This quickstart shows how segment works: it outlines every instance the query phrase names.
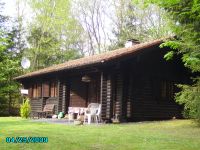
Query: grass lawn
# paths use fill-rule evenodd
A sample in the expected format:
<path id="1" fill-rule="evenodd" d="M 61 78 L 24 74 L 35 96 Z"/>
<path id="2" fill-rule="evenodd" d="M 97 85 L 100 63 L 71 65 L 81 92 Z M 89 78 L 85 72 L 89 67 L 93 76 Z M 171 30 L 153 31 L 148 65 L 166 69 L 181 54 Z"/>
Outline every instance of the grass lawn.
<path id="1" fill-rule="evenodd" d="M 110 124 L 102 125 L 79 126 L 71 125 L 51 124 L 45 123 L 32 122 L 29 120 L 24 120 L 20 118 L 14 117 L 0 117 L 0 150 L 15 150 L 19 149 L 30 150 L 34 149 L 61 150 L 59 149 L 68 150 L 111 150 L 154 150 L 200 150 L 200 128 L 196 127 L 190 120 L 180 120 L 168 121 L 152 122 L 134 123 L 114 125 Z M 48 143 L 28 143 L 22 144 L 10 143 L 6 143 L 6 137 L 16 137 L 21 136 L 30 137 L 28 136 L 37 137 L 39 136 L 44 137 L 48 137 Z"/>

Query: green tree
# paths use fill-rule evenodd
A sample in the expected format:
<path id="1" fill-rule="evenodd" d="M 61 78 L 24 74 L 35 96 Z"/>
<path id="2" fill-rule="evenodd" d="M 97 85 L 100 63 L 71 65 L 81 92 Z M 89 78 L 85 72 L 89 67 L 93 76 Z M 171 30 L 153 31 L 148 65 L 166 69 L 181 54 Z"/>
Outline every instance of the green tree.
<path id="1" fill-rule="evenodd" d="M 35 70 L 49 66 L 53 64 L 61 63 L 68 60 L 77 58 L 81 56 L 79 50 L 79 41 L 81 41 L 81 28 L 78 23 L 73 17 L 70 12 L 71 8 L 70 1 L 66 0 L 46 0 L 42 1 L 36 0 L 29 0 L 28 3 L 32 11 L 34 16 L 28 28 L 29 29 L 27 39 L 30 47 L 23 54 L 31 60 L 31 70 Z"/>
<path id="2" fill-rule="evenodd" d="M 116 0 L 118 1 L 114 1 L 114 4 L 116 16 L 115 26 L 116 26 L 113 31 L 116 37 L 117 37 L 116 41 L 114 41 L 115 45 L 115 47 L 122 47 L 127 40 L 132 39 L 136 39 L 140 41 L 140 42 L 144 42 L 155 39 L 172 35 L 172 33 L 169 27 L 170 21 L 167 17 L 165 11 L 156 5 L 154 4 L 147 4 L 142 1 L 134 0 Z"/>
<path id="3" fill-rule="evenodd" d="M 24 53 L 24 55 L 30 59 L 31 63 L 31 69 L 29 70 L 33 70 L 43 68 L 49 66 L 53 64 L 57 64 L 65 61 L 68 60 L 77 58 L 79 56 L 78 51 L 70 49 L 67 50 L 67 52 L 63 52 L 60 48 L 59 42 L 57 38 L 53 36 L 50 32 L 47 32 L 43 33 L 41 28 L 33 28 L 32 26 L 32 29 L 31 34 L 27 37 L 27 41 L 28 41 L 31 47 L 30 48 L 25 50 Z"/>
<path id="4" fill-rule="evenodd" d="M 1 109 L 0 114 L 11 114 L 12 112 L 12 108 L 16 106 L 15 105 L 18 100 L 19 96 L 18 92 L 19 86 L 13 79 L 13 77 L 17 76 L 20 72 L 20 67 L 19 62 L 20 58 L 19 54 L 21 54 L 14 48 L 15 44 L 14 42 L 15 34 L 14 30 L 10 31 L 5 26 L 8 20 L 8 18 L 4 16 L 0 15 L 0 105 Z"/>
<path id="5" fill-rule="evenodd" d="M 112 18 L 109 13 L 113 13 L 111 9 L 112 9 L 112 5 L 110 5 L 110 0 L 105 1 L 105 0 L 78 0 L 73 0 L 73 7 L 75 11 L 73 11 L 75 17 L 81 25 L 83 27 L 83 31 L 84 41 L 83 40 L 84 46 L 84 53 L 88 55 L 92 55 L 101 53 L 107 51 L 108 45 L 109 45 L 110 33 L 111 25 L 109 24 L 110 20 L 109 18 Z"/>
<path id="6" fill-rule="evenodd" d="M 167 0 L 163 1 L 157 0 L 150 0 L 150 2 L 156 3 L 167 11 L 169 15 L 171 20 L 173 20 L 172 29 L 176 36 L 175 38 L 170 40 L 163 44 L 163 46 L 170 46 L 174 51 L 167 54 L 164 56 L 168 59 L 171 59 L 175 53 L 182 53 L 182 60 L 185 66 L 186 67 L 196 74 L 199 74 L 200 70 L 200 0 Z M 185 114 L 189 117 L 193 118 L 199 122 L 200 122 L 200 77 L 196 76 L 194 80 L 192 85 L 179 85 L 181 92 L 177 93 L 176 98 L 177 102 L 184 105 Z"/>

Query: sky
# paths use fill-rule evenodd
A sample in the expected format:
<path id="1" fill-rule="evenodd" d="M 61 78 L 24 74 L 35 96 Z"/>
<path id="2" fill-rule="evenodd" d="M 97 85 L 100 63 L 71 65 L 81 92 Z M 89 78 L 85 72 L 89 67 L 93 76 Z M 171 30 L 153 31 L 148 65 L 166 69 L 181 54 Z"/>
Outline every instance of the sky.
<path id="1" fill-rule="evenodd" d="M 18 0 L 0 0 L 0 2 L 3 2 L 4 4 L 4 9 L 2 10 L 2 14 L 6 16 L 8 16 L 12 18 L 17 18 L 18 13 L 17 8 L 17 2 Z M 31 16 L 30 10 L 27 4 L 26 4 L 21 0 L 19 0 L 21 2 L 20 5 L 19 15 L 22 15 L 23 17 L 23 23 L 26 27 L 27 22 L 29 22 L 32 17 Z"/>
<path id="2" fill-rule="evenodd" d="M 17 13 L 15 12 L 17 12 L 16 7 L 16 0 L 1 0 L 1 2 L 5 3 L 3 12 L 1 12 L 5 15 L 11 16 L 12 17 L 16 16 Z"/>

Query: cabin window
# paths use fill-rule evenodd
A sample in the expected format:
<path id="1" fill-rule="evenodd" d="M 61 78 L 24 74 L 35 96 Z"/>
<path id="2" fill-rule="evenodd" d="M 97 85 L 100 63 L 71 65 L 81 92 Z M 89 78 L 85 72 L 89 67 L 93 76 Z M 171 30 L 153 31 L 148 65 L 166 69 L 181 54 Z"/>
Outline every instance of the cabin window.
<path id="1" fill-rule="evenodd" d="M 161 84 L 161 88 L 160 95 L 161 99 L 165 99 L 170 100 L 174 98 L 174 86 L 173 82 L 167 81 L 162 81 Z"/>
<path id="2" fill-rule="evenodd" d="M 57 86 L 56 82 L 51 82 L 50 85 L 50 97 L 57 97 Z"/>
<path id="3" fill-rule="evenodd" d="M 41 97 L 41 93 L 42 87 L 41 89 L 42 85 L 39 83 L 37 83 L 33 85 L 32 90 L 32 97 L 36 98 L 37 97 Z"/>

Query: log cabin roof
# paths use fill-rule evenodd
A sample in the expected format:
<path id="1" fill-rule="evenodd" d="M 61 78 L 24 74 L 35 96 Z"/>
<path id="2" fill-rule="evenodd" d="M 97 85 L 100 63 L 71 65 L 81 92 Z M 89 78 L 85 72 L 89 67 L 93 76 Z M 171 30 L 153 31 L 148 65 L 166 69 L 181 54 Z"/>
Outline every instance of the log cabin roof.
<path id="1" fill-rule="evenodd" d="M 162 43 L 162 42 L 167 39 L 161 38 L 163 39 L 159 39 L 152 41 L 134 45 L 132 47 L 126 48 L 122 48 L 114 50 L 99 54 L 91 56 L 89 56 L 73 60 L 68 61 L 60 64 L 55 65 L 42 69 L 32 72 L 19 76 L 15 78 L 14 79 L 18 80 L 28 78 L 45 74 L 47 74 L 64 70 L 71 70 L 77 68 L 86 67 L 92 65 L 98 64 L 102 64 L 105 62 L 119 58 L 124 56 L 128 56 L 134 54 L 135 54 L 139 51 L 150 48 L 150 47 L 158 45 Z"/>

